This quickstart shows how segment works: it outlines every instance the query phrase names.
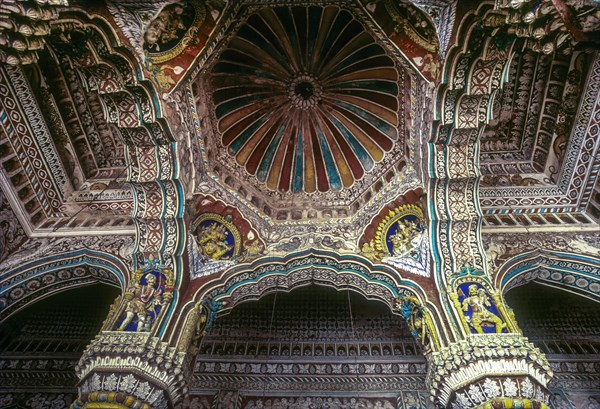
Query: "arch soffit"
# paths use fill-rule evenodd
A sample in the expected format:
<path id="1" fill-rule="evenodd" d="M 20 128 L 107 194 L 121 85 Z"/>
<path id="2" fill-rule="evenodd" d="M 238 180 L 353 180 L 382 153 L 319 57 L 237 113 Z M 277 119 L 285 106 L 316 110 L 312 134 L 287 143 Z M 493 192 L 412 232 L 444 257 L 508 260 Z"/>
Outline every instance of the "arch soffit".
<path id="1" fill-rule="evenodd" d="M 600 303 L 600 258 L 596 256 L 545 250 L 535 250 L 512 257 L 500 266 L 495 278 L 495 283 L 503 295 L 512 288 L 534 281 L 581 295 Z"/>
<path id="2" fill-rule="evenodd" d="M 29 305 L 55 293 L 76 287 L 102 282 L 120 288 L 122 291 L 125 287 L 128 268 L 122 260 L 109 254 L 85 249 L 68 252 L 45 257 L 23 264 L 2 274 L 2 281 L 3 285 L 0 291 L 0 322 Z"/>

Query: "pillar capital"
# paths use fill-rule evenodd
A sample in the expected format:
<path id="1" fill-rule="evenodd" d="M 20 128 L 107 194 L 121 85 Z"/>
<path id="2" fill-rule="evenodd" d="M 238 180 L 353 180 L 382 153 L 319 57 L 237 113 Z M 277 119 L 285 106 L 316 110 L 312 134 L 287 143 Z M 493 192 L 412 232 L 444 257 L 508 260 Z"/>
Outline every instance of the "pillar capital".
<path id="1" fill-rule="evenodd" d="M 430 353 L 428 357 L 429 365 L 427 380 L 432 395 L 436 397 L 437 403 L 445 407 L 468 408 L 479 407 L 483 405 L 509 405 L 501 399 L 529 400 L 530 407 L 543 407 L 548 399 L 547 385 L 553 375 L 550 366 L 540 350 L 519 334 L 469 334 L 466 339 L 450 344 L 439 351 Z"/>
<path id="2" fill-rule="evenodd" d="M 92 402 L 110 402 L 121 405 L 126 400 L 150 407 L 170 407 L 182 399 L 187 392 L 186 380 L 189 374 L 184 373 L 189 366 L 184 364 L 186 355 L 158 339 L 147 334 L 128 332 L 105 331 L 96 337 L 86 349 L 76 368 L 76 373 L 80 380 L 78 386 L 80 397 L 78 404 L 80 408 L 95 407 Z"/>

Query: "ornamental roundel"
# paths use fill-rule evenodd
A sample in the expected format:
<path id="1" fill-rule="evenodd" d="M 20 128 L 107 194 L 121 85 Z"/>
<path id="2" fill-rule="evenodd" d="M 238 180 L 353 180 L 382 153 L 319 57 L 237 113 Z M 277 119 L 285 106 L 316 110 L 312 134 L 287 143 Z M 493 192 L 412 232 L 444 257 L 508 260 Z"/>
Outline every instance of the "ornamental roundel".
<path id="1" fill-rule="evenodd" d="M 336 6 L 262 8 L 256 11 L 240 26 L 211 69 L 210 85 L 220 139 L 230 158 L 270 191 L 314 194 L 318 192 L 340 191 L 350 187 L 372 170 L 397 143 L 403 143 L 399 133 L 400 76 L 393 61 L 375 39 L 351 13 Z"/>
<path id="2" fill-rule="evenodd" d="M 192 231 L 195 237 L 199 252 L 205 259 L 210 261 L 227 260 L 235 258 L 239 256 L 241 252 L 242 241 L 241 236 L 238 230 L 232 222 L 230 217 L 220 215 L 213 213 L 206 213 L 199 216 L 192 224 Z"/>
<path id="3" fill-rule="evenodd" d="M 386 256 L 399 257 L 413 257 L 418 250 L 424 229 L 423 214 L 422 210 L 418 206 L 412 205 L 404 205 L 390 212 L 388 215 L 380 224 L 377 231 L 377 236 L 376 248 Z"/>
<path id="4" fill-rule="evenodd" d="M 206 19 L 206 8 L 202 2 L 196 0 L 192 1 L 179 1 L 165 6 L 161 11 L 150 23 L 144 32 L 143 43 L 143 48 L 149 62 L 155 64 L 159 64 L 165 62 L 174 58 L 181 54 L 188 45 L 195 40 L 197 32 Z"/>

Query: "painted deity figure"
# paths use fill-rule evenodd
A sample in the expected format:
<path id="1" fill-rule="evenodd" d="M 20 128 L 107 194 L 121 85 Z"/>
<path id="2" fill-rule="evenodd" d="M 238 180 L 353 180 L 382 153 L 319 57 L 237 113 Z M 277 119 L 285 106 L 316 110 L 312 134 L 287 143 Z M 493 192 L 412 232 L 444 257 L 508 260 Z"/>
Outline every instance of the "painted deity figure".
<path id="1" fill-rule="evenodd" d="M 136 332 L 144 331 L 148 331 L 151 323 L 148 321 L 151 311 L 153 314 L 155 306 L 163 306 L 162 293 L 156 284 L 157 282 L 156 275 L 149 273 L 144 276 L 146 284 L 136 283 L 132 293 L 126 293 L 127 303 L 125 307 L 126 316 L 117 330 L 122 331 L 126 329 L 136 316 L 138 321 Z"/>
<path id="2" fill-rule="evenodd" d="M 150 52 L 158 52 L 167 51 L 170 43 L 181 38 L 187 29 L 186 21 L 193 17 L 193 9 L 186 7 L 181 1 L 167 6 L 160 13 L 149 25 L 144 34 L 144 47 Z"/>
<path id="3" fill-rule="evenodd" d="M 205 336 L 206 332 L 212 328 L 218 312 L 222 307 L 229 303 L 226 301 L 216 301 L 209 299 L 205 299 L 199 306 L 199 315 L 194 334 L 192 338 L 192 346 L 194 351 L 198 351 L 201 339 Z"/>
<path id="4" fill-rule="evenodd" d="M 392 252 L 393 256 L 399 256 L 403 254 L 407 249 L 410 239 L 411 232 L 410 228 L 408 224 L 401 222 L 397 222 L 397 229 L 395 233 L 389 237 L 393 247 Z"/>
<path id="5" fill-rule="evenodd" d="M 465 298 L 462 303 L 462 310 L 467 313 L 470 308 L 472 312 L 470 320 L 470 324 L 477 333 L 481 334 L 484 332 L 482 326 L 485 323 L 490 323 L 495 325 L 495 333 L 501 333 L 506 326 L 502 319 L 488 309 L 491 305 L 489 298 L 482 287 L 478 289 L 477 285 L 473 284 L 468 287 L 468 297 Z"/>
<path id="6" fill-rule="evenodd" d="M 393 256 L 400 257 L 404 255 L 412 249 L 416 244 L 420 236 L 419 234 L 419 227 L 417 223 L 406 220 L 402 220 L 397 222 L 397 229 L 395 233 L 388 238 L 392 244 L 392 250 L 391 252 Z"/>
<path id="7" fill-rule="evenodd" d="M 407 296 L 402 298 L 398 296 L 395 300 L 395 307 L 403 316 L 407 322 L 412 335 L 418 341 L 426 348 L 429 340 L 425 321 L 423 309 L 420 305 L 419 300 L 412 296 Z"/>
<path id="8" fill-rule="evenodd" d="M 208 227 L 204 227 L 201 232 L 197 240 L 200 253 L 207 259 L 216 261 L 224 257 L 233 247 L 226 242 L 228 234 L 224 226 L 213 223 Z"/>

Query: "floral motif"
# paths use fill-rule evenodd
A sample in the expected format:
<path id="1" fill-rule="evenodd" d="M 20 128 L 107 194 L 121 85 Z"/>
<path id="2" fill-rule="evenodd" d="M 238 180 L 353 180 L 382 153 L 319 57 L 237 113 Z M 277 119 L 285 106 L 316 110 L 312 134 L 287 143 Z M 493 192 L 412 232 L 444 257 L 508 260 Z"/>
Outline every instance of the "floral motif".
<path id="1" fill-rule="evenodd" d="M 484 391 L 487 397 L 490 398 L 501 396 L 501 391 L 499 386 L 497 382 L 491 379 L 487 378 L 486 379 L 483 385 Z"/>
<path id="2" fill-rule="evenodd" d="M 120 385 L 120 389 L 124 391 L 129 393 L 133 392 L 134 389 L 137 382 L 133 375 L 129 374 L 121 379 Z"/>
<path id="3" fill-rule="evenodd" d="M 504 380 L 503 385 L 504 391 L 504 395 L 508 397 L 513 397 L 517 396 L 518 391 L 518 387 L 516 383 L 512 379 L 508 378 L 509 379 Z"/>
<path id="4" fill-rule="evenodd" d="M 483 403 L 481 402 L 485 401 L 485 397 L 482 392 L 480 388 L 477 386 L 472 384 L 469 388 L 469 396 L 473 399 L 478 403 Z"/>
<path id="5" fill-rule="evenodd" d="M 458 408 L 466 408 L 471 406 L 471 403 L 466 394 L 462 393 L 458 393 L 456 396 L 456 403 L 458 403 Z"/>
<path id="6" fill-rule="evenodd" d="M 13 398 L 14 399 L 12 394 L 8 394 L 0 396 L 0 406 L 3 407 L 7 406 L 13 402 Z"/>
<path id="7" fill-rule="evenodd" d="M 161 406 L 157 404 L 157 401 L 162 398 L 162 400 L 164 400 L 163 393 L 161 390 L 158 389 L 154 391 L 149 398 L 148 397 L 149 402 L 153 403 L 157 406 L 155 407 L 159 407 Z"/>
<path id="8" fill-rule="evenodd" d="M 141 397 L 145 399 L 150 393 L 151 388 L 148 382 L 140 382 L 137 387 L 135 393 L 138 397 Z"/>
<path id="9" fill-rule="evenodd" d="M 521 382 L 521 387 L 522 395 L 525 397 L 529 398 L 533 397 L 534 393 L 534 387 L 531 381 L 527 378 L 525 380 Z"/>
<path id="10" fill-rule="evenodd" d="M 535 396 L 535 399 L 541 402 L 545 402 L 547 400 L 547 396 L 544 393 L 542 389 L 543 388 L 537 388 Z"/>
<path id="11" fill-rule="evenodd" d="M 109 391 L 113 391 L 117 389 L 117 382 L 118 380 L 115 374 L 112 374 L 106 378 L 105 379 L 103 385 L 103 389 Z"/>
<path id="12" fill-rule="evenodd" d="M 99 374 L 95 373 L 92 378 L 90 384 L 90 391 L 97 391 L 101 390 L 102 386 L 102 382 Z"/>

